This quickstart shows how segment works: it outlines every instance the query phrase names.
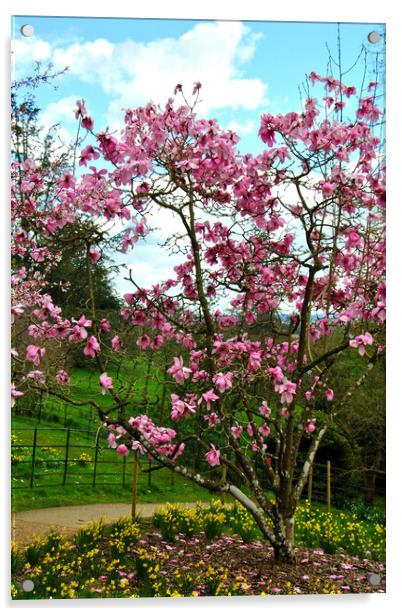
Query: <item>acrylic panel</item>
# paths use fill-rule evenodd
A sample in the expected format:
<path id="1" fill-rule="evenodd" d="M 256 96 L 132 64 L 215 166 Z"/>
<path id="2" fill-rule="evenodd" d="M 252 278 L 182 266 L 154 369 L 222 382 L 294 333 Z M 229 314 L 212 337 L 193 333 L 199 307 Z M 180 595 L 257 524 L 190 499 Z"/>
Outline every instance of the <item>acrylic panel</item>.
<path id="1" fill-rule="evenodd" d="M 13 600 L 263 595 L 385 593 L 385 24 L 143 19 L 15 16 L 13 20 L 11 105 L 12 339 L 11 478 L 12 498 L 12 596 Z"/>

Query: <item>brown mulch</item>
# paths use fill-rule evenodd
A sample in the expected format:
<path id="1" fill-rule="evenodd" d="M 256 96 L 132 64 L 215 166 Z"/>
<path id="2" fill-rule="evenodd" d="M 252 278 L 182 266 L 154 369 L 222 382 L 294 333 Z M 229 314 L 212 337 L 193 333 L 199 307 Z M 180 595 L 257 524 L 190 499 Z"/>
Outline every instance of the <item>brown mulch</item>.
<path id="1" fill-rule="evenodd" d="M 140 547 L 155 546 L 159 554 L 169 552 L 169 561 L 162 565 L 168 577 L 179 566 L 181 571 L 192 570 L 194 563 L 202 561 L 206 568 L 210 565 L 215 568 L 227 568 L 232 578 L 240 574 L 249 586 L 245 594 L 252 595 L 264 592 L 268 594 L 355 593 L 385 593 L 386 572 L 385 564 L 344 554 L 328 555 L 320 549 L 296 548 L 296 564 L 280 564 L 274 561 L 273 550 L 266 541 L 255 541 L 247 545 L 237 536 L 223 536 L 209 541 L 202 533 L 190 540 L 180 537 L 176 543 L 166 543 L 159 533 L 151 532 L 144 536 Z M 380 580 L 374 578 L 375 584 L 369 582 L 370 574 L 377 574 Z"/>

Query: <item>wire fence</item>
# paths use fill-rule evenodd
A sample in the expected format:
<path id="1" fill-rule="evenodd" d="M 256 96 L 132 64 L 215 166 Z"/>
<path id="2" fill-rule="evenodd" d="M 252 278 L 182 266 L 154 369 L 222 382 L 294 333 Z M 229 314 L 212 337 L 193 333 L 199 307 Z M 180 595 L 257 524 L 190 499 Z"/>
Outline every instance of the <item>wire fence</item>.
<path id="1" fill-rule="evenodd" d="M 72 485 L 93 488 L 104 486 L 119 485 L 124 488 L 131 488 L 133 480 L 131 461 L 135 455 L 131 451 L 129 456 L 118 456 L 115 450 L 107 446 L 108 431 L 102 427 L 96 430 L 36 426 L 38 427 L 14 428 L 12 438 L 12 490 L 24 490 L 38 488 L 58 488 Z M 328 508 L 353 500 L 363 489 L 363 475 L 358 469 L 347 469 L 334 465 L 329 460 L 325 463 L 315 463 L 302 494 L 303 499 L 326 502 Z M 145 456 L 139 455 L 138 460 L 140 468 L 149 470 L 153 462 Z M 219 479 L 223 470 L 207 468 L 207 472 L 212 479 Z M 385 496 L 385 486 L 383 482 L 377 482 L 376 496 Z M 147 472 L 146 482 L 151 488 L 153 472 Z M 174 486 L 174 471 L 169 482 Z"/>
<path id="2" fill-rule="evenodd" d="M 108 432 L 102 428 L 97 431 L 80 429 L 62 428 L 34 427 L 36 428 L 14 428 L 11 447 L 12 451 L 12 486 L 14 490 L 65 486 L 73 484 L 81 486 L 94 487 L 121 484 L 122 487 L 129 487 L 131 483 L 128 470 L 128 461 L 126 456 L 118 456 L 114 450 L 105 446 Z M 112 476 L 114 481 L 108 481 Z"/>

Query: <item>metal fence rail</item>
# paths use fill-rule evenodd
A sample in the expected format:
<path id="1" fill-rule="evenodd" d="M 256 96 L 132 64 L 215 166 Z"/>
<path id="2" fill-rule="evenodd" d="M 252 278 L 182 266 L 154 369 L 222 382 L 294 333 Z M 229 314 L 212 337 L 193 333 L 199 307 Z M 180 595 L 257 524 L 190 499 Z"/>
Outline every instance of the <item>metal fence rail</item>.
<path id="1" fill-rule="evenodd" d="M 67 486 L 69 478 L 80 477 L 79 486 L 97 486 L 116 485 L 116 481 L 104 481 L 103 478 L 113 477 L 120 480 L 123 487 L 127 487 L 127 458 L 116 455 L 115 451 L 101 444 L 106 442 L 107 431 L 101 429 L 97 431 L 90 430 L 52 427 L 37 427 L 33 428 L 15 428 L 12 433 L 18 438 L 11 443 L 12 455 L 12 489 L 15 490 L 62 486 Z M 78 457 L 74 450 L 78 449 L 81 455 L 91 453 L 88 460 Z M 39 481 L 44 477 L 48 479 L 53 477 L 59 480 L 53 483 Z M 48 436 L 46 444 L 40 443 L 40 437 L 44 434 Z M 60 433 L 65 438 L 53 439 L 48 437 Z M 112 466 L 113 470 L 103 470 L 102 465 Z M 26 437 L 28 432 L 32 432 L 32 438 L 28 441 Z M 74 438 L 81 437 L 82 442 L 74 443 Z M 108 459 L 99 459 L 102 454 L 108 455 Z M 90 481 L 82 481 L 83 476 L 89 477 Z M 24 485 L 17 484 L 23 480 Z"/>
<path id="2" fill-rule="evenodd" d="M 134 457 L 134 452 L 130 452 L 129 456 L 120 456 L 105 443 L 109 431 L 102 427 L 96 430 L 41 426 L 37 427 L 14 428 L 13 432 L 12 453 L 12 490 L 20 490 L 63 487 L 74 484 L 81 487 L 99 487 L 119 484 L 124 488 L 132 486 L 132 471 L 127 466 Z M 313 464 L 313 470 L 303 491 L 302 497 L 311 500 L 326 502 L 329 510 L 340 499 L 348 500 L 353 491 L 362 491 L 362 477 L 357 469 L 344 469 L 330 463 L 317 463 Z M 225 469 L 213 469 L 209 468 L 205 471 L 214 479 L 219 479 L 221 472 L 225 473 Z M 152 461 L 145 456 L 139 455 L 138 461 L 143 460 L 140 466 L 152 467 Z M 384 484 L 379 484 L 376 490 L 376 495 L 383 496 L 385 492 Z M 147 476 L 148 487 L 151 487 L 153 473 L 149 472 Z M 171 472 L 171 484 L 174 485 L 174 473 Z M 353 475 L 353 484 L 348 480 Z M 111 476 L 114 480 L 108 481 Z"/>

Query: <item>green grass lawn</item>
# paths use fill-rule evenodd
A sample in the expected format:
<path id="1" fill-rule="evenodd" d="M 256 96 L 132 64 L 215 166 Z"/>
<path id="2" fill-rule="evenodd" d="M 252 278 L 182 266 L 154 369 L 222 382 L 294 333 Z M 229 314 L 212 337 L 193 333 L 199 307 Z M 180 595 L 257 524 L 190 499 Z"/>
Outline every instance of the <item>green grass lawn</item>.
<path id="1" fill-rule="evenodd" d="M 13 491 L 12 506 L 14 511 L 18 511 L 46 507 L 93 503 L 130 502 L 132 491 L 133 455 L 126 460 L 107 447 L 105 432 L 100 438 L 95 482 L 94 486 L 95 444 L 96 431 L 101 424 L 96 411 L 90 407 L 77 407 L 49 396 L 43 399 L 41 417 L 15 414 L 12 419 L 12 432 L 17 438 L 13 445 L 12 483 Z M 138 478 L 138 502 L 190 502 L 211 500 L 213 496 L 206 490 L 163 468 L 150 474 L 144 472 L 148 467 L 148 461 L 144 456 L 140 462 L 140 470 Z M 71 371 L 71 383 L 69 395 L 78 402 L 92 398 L 101 405 L 108 404 L 108 396 L 101 395 L 98 383 L 98 374 L 85 369 L 77 368 Z M 135 413 L 146 412 L 140 405 L 144 394 L 146 365 L 138 363 L 135 368 L 136 386 L 132 393 L 134 406 L 139 405 Z M 132 366 L 122 365 L 118 373 L 112 369 L 107 372 L 114 378 L 114 383 L 126 386 L 132 376 Z M 160 388 L 157 368 L 148 383 L 148 395 L 151 400 Z M 32 489 L 31 484 L 33 438 L 37 427 L 36 455 Z M 67 427 L 71 427 L 67 466 L 65 460 L 67 433 Z M 379 512 L 384 511 L 384 502 L 377 498 Z M 317 503 L 319 508 L 325 509 L 325 505 Z"/>
<path id="2" fill-rule="evenodd" d="M 95 433 L 90 434 L 70 429 L 68 460 L 66 465 L 66 448 L 67 430 L 45 421 L 38 426 L 37 434 L 33 484 L 31 489 L 32 459 L 34 430 L 37 425 L 36 419 L 16 417 L 13 422 L 13 431 L 12 496 L 12 506 L 14 511 L 18 511 L 46 507 L 92 503 L 131 502 L 133 475 L 133 453 L 125 459 L 107 447 L 105 433 L 99 440 L 97 466 L 94 487 L 95 445 Z M 137 490 L 138 502 L 192 502 L 211 499 L 211 493 L 166 469 L 160 469 L 150 474 L 143 471 L 149 468 L 148 459 L 144 455 L 140 459 L 140 467 Z"/>

